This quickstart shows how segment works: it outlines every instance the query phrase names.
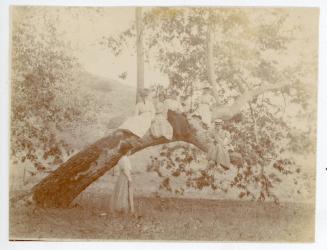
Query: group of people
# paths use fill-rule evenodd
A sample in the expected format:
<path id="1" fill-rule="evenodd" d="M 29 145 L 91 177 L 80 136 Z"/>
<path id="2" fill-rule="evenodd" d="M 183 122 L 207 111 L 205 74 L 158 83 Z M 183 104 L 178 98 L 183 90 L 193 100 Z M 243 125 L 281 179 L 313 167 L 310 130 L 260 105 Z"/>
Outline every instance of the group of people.
<path id="1" fill-rule="evenodd" d="M 168 121 L 167 113 L 169 109 L 170 110 L 178 112 L 182 112 L 182 108 L 181 104 L 177 100 L 177 93 L 173 92 L 169 97 L 170 98 L 165 98 L 164 94 L 160 92 L 154 104 L 149 96 L 149 91 L 145 89 L 139 92 L 139 99 L 135 107 L 134 115 L 128 118 L 119 128 L 124 130 L 128 130 L 137 136 L 141 138 L 149 131 L 154 138 L 164 137 L 169 140 L 171 140 L 173 136 L 173 129 L 171 125 Z"/>
<path id="2" fill-rule="evenodd" d="M 165 94 L 160 92 L 154 103 L 149 96 L 149 91 L 145 89 L 139 92 L 138 102 L 136 103 L 134 115 L 128 118 L 119 128 L 123 130 L 127 130 L 142 139 L 147 133 L 156 138 L 164 137 L 170 141 L 174 135 L 174 130 L 171 124 L 168 120 L 168 112 L 174 111 L 181 114 L 184 110 L 182 105 L 178 100 L 178 93 L 173 91 L 169 98 L 165 98 Z M 223 120 L 218 119 L 212 122 L 211 107 L 214 101 L 209 88 L 204 88 L 198 108 L 190 115 L 201 119 L 204 128 L 208 130 L 211 140 L 207 156 L 209 164 L 222 167 L 228 169 L 230 165 L 230 160 L 228 151 L 232 149 L 230 135 L 227 131 L 222 129 Z M 120 174 L 116 183 L 112 197 L 111 203 L 113 211 L 119 211 L 124 213 L 128 212 L 135 213 L 133 198 L 133 193 L 131 171 L 131 164 L 128 157 L 130 154 L 129 147 L 123 145 L 121 148 L 123 156 L 117 164 L 120 170 Z M 181 127 L 181 130 L 186 129 Z"/>
<path id="3" fill-rule="evenodd" d="M 152 137 L 159 138 L 164 137 L 170 141 L 173 137 L 173 128 L 169 122 L 167 114 L 169 110 L 179 112 L 183 112 L 180 104 L 177 100 L 177 93 L 172 93 L 168 99 L 165 99 L 164 93 L 160 93 L 155 103 L 150 99 L 148 90 L 144 90 L 140 91 L 138 101 L 135 107 L 134 115 L 128 118 L 118 129 L 127 130 L 142 139 L 149 131 Z M 111 207 L 114 212 L 122 213 L 126 213 L 130 212 L 135 215 L 135 211 L 133 199 L 133 189 L 131 171 L 131 164 L 128 157 L 131 153 L 127 144 L 123 144 L 119 146 L 122 157 L 117 164 L 119 168 L 120 173 L 114 188 L 113 194 L 111 200 Z"/>

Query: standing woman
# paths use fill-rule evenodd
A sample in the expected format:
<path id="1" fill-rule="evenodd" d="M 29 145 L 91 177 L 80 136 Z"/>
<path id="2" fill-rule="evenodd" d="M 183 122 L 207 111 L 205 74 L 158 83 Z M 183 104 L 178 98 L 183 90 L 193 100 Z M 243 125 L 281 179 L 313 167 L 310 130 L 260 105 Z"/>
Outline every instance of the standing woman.
<path id="1" fill-rule="evenodd" d="M 146 134 L 150 127 L 155 114 L 155 110 L 154 106 L 152 102 L 149 98 L 149 95 L 148 90 L 144 89 L 140 91 L 139 95 L 140 97 L 136 105 L 134 114 L 133 116 L 128 118 L 119 128 L 122 129 L 127 130 L 131 132 L 141 138 Z"/>
<path id="2" fill-rule="evenodd" d="M 215 122 L 215 127 L 211 136 L 212 140 L 208 150 L 207 160 L 217 166 L 220 166 L 227 170 L 228 169 L 230 168 L 230 163 L 229 150 L 233 150 L 231 143 L 230 145 L 231 141 L 230 134 L 226 131 L 222 129 L 223 120 L 219 119 L 218 118 Z"/>
<path id="3" fill-rule="evenodd" d="M 111 208 L 112 212 L 122 214 L 126 214 L 130 213 L 133 214 L 135 213 L 133 195 L 133 190 L 131 170 L 131 164 L 129 158 L 128 158 L 131 152 L 129 144 L 125 144 L 120 147 L 120 152 L 124 154 L 117 164 L 119 168 L 119 175 L 117 181 L 115 185 L 111 199 Z"/>

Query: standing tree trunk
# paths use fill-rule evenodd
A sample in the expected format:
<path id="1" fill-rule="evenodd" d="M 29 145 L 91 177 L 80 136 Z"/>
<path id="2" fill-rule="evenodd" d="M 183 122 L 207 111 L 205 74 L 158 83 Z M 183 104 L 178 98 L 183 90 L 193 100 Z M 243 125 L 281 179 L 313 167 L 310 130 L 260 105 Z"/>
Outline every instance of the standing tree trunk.
<path id="1" fill-rule="evenodd" d="M 140 91 L 140 90 L 144 88 L 144 59 L 143 40 L 143 33 L 142 14 L 142 8 L 140 7 L 136 7 L 136 12 L 135 10 L 136 18 L 136 34 L 137 32 L 136 38 L 137 58 L 137 89 L 136 100 L 138 100 L 138 95 Z"/>
<path id="2" fill-rule="evenodd" d="M 219 103 L 219 98 L 218 94 L 216 90 L 215 81 L 216 81 L 215 77 L 214 68 L 214 64 L 213 45 L 213 32 L 212 15 L 210 11 L 209 13 L 208 24 L 206 36 L 206 56 L 207 76 L 209 84 L 212 86 L 212 89 L 214 97 L 217 103 Z"/>

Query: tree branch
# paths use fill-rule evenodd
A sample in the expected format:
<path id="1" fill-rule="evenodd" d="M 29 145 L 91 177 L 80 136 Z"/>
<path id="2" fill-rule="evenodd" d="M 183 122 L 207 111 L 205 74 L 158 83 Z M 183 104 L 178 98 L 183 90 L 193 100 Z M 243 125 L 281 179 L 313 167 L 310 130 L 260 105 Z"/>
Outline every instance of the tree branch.
<path id="1" fill-rule="evenodd" d="M 249 90 L 245 91 L 242 95 L 237 98 L 233 104 L 229 105 L 217 105 L 219 104 L 214 105 L 213 110 L 213 119 L 218 119 L 229 120 L 241 112 L 242 108 L 246 106 L 247 102 L 251 101 L 253 98 L 263 93 L 270 91 L 279 90 L 292 84 L 293 83 L 287 81 L 282 84 L 270 84 L 253 90 Z"/>

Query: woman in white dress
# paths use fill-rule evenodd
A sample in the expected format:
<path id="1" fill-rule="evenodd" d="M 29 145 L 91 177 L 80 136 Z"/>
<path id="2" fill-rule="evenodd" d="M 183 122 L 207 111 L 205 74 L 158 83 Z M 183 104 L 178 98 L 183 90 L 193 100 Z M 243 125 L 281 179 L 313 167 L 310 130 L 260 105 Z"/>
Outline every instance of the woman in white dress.
<path id="1" fill-rule="evenodd" d="M 140 98 L 136 105 L 135 110 L 134 116 L 128 118 L 119 128 L 121 129 L 128 130 L 134 134 L 141 138 L 146 134 L 150 127 L 155 114 L 155 110 L 154 106 L 152 102 L 148 97 L 148 92 L 147 90 L 143 90 L 141 91 L 140 92 Z"/>
<path id="2" fill-rule="evenodd" d="M 164 95 L 165 94 L 161 93 L 159 95 L 155 106 L 156 110 L 156 114 L 153 120 L 151 127 L 151 133 L 154 137 L 158 138 L 163 136 L 169 140 L 171 140 L 173 136 L 173 129 L 170 123 L 168 122 L 167 117 L 167 113 L 168 109 L 164 102 Z"/>
<path id="3" fill-rule="evenodd" d="M 215 127 L 213 131 L 211 136 L 212 140 L 211 144 L 210 144 L 207 156 L 207 160 L 215 165 L 223 167 L 225 169 L 229 169 L 230 167 L 230 161 L 229 150 L 233 150 L 233 148 L 231 144 L 231 138 L 229 132 L 222 129 L 223 120 L 219 119 L 218 118 L 215 122 Z"/>
<path id="4" fill-rule="evenodd" d="M 211 105 L 214 103 L 214 99 L 212 95 L 211 94 L 211 90 L 209 87 L 205 87 L 202 94 L 199 105 L 196 111 L 195 112 L 196 115 L 200 116 L 201 119 L 207 128 L 210 128 L 212 123 L 212 116 Z"/>
<path id="5" fill-rule="evenodd" d="M 134 204 L 133 197 L 133 190 L 131 170 L 131 164 L 129 160 L 130 151 L 124 152 L 123 151 L 129 150 L 126 146 L 122 146 L 126 147 L 119 150 L 124 154 L 117 164 L 119 168 L 119 175 L 113 191 L 113 194 L 111 198 L 111 210 L 115 213 L 126 214 L 128 213 L 135 214 Z"/>
<path id="6" fill-rule="evenodd" d="M 173 91 L 170 95 L 168 99 L 165 100 L 165 104 L 167 108 L 168 109 L 172 111 L 173 111 L 180 113 L 184 111 L 183 107 L 181 103 L 178 99 L 178 95 L 177 91 Z"/>

